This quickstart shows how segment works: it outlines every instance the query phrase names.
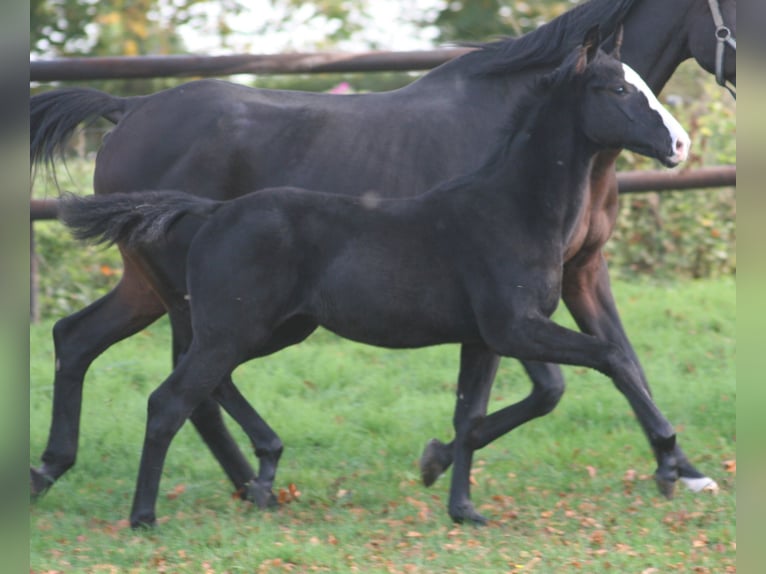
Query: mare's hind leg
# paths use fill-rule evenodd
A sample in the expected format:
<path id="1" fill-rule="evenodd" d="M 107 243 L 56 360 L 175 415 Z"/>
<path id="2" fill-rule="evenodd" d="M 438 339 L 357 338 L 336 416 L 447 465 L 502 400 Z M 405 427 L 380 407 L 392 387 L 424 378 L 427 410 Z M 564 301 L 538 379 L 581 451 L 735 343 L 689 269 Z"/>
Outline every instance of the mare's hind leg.
<path id="1" fill-rule="evenodd" d="M 533 384 L 532 392 L 525 399 L 486 416 L 479 424 L 475 425 L 471 434 L 472 440 L 471 447 L 475 450 L 482 448 L 491 442 L 530 420 L 547 414 L 555 408 L 564 392 L 564 380 L 559 366 L 554 364 L 524 361 L 523 364 Z M 427 445 L 420 460 L 421 476 L 425 485 L 429 486 L 453 463 L 455 440 L 445 444 L 433 438 Z M 475 376 L 480 372 L 474 364 L 478 357 L 474 355 L 471 359 L 473 366 L 461 366 L 461 376 Z"/>
<path id="2" fill-rule="evenodd" d="M 30 491 L 33 498 L 41 495 L 75 463 L 78 448 L 84 376 L 92 361 L 113 344 L 140 331 L 165 313 L 165 309 L 156 294 L 147 285 L 129 258 L 125 256 L 123 275 L 118 285 L 109 293 L 80 311 L 57 322 L 53 330 L 56 361 L 52 416 L 47 446 L 42 456 L 42 463 L 38 468 L 30 467 Z M 193 423 L 238 490 L 247 485 L 256 475 L 225 427 L 217 403 L 209 398 L 192 417 Z"/>
<path id="3" fill-rule="evenodd" d="M 615 344 L 635 363 L 639 375 L 635 384 L 650 397 L 651 392 L 643 370 L 623 327 L 612 295 L 607 267 L 602 255 L 598 253 L 587 262 L 565 267 L 562 297 L 573 317 L 582 331 Z M 664 496 L 672 497 L 676 479 L 680 478 L 685 485 L 695 492 L 706 490 L 715 491 L 719 488 L 714 480 L 704 475 L 693 466 L 677 443 L 673 451 L 674 462 L 671 469 L 666 463 L 662 453 L 653 445 L 654 454 L 658 462 L 658 469 L 655 476 L 658 487 Z M 650 437 L 651 430 L 639 416 L 644 432 Z"/>
<path id="4" fill-rule="evenodd" d="M 195 409 L 190 416 L 193 425 L 218 462 L 233 485 L 238 495 L 244 499 L 249 499 L 248 486 L 255 478 L 255 472 L 225 425 L 219 403 L 212 398 L 206 398 Z M 234 383 L 229 376 L 220 385 L 233 387 Z"/>
<path id="5" fill-rule="evenodd" d="M 42 466 L 30 469 L 30 483 L 32 497 L 38 496 L 44 492 L 75 463 L 78 447 L 83 381 L 86 372 L 93 360 L 113 344 L 137 332 L 150 324 L 165 312 L 160 302 L 126 260 L 124 274 L 119 284 L 108 294 L 76 313 L 58 321 L 53 329 L 56 363 L 54 384 L 52 418 L 47 445 L 42 457 Z"/>
<path id="6" fill-rule="evenodd" d="M 248 436 L 253 446 L 255 454 L 259 461 L 259 472 L 257 477 L 252 477 L 240 490 L 240 495 L 244 498 L 253 502 L 260 508 L 269 508 L 277 505 L 277 500 L 272 491 L 278 462 L 283 450 L 283 446 L 279 437 L 251 406 L 234 385 L 229 377 L 214 392 L 214 397 L 239 424 Z"/>

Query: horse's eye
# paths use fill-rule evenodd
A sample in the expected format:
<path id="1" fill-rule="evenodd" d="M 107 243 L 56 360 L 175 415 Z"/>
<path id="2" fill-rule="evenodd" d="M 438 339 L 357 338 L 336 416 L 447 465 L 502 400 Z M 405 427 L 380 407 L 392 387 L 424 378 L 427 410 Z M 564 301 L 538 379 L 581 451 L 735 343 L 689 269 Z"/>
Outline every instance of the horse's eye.
<path id="1" fill-rule="evenodd" d="M 615 93 L 619 95 L 625 94 L 626 90 L 624 85 L 620 85 L 620 86 L 615 87 L 611 90 Z"/>

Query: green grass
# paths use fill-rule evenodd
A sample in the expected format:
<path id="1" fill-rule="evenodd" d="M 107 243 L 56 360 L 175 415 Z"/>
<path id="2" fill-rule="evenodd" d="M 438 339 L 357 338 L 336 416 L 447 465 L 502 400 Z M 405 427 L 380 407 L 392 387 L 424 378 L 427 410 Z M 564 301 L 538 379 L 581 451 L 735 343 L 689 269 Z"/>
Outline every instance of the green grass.
<path id="1" fill-rule="evenodd" d="M 143 435 L 146 397 L 169 371 L 169 328 L 164 321 L 109 350 L 94 363 L 86 378 L 80 451 L 77 465 L 30 509 L 30 564 L 32 572 L 544 572 L 732 572 L 736 570 L 735 473 L 724 469 L 724 462 L 736 459 L 735 284 L 731 279 L 661 285 L 617 283 L 616 294 L 626 325 L 649 377 L 657 404 L 675 425 L 686 451 L 698 467 L 715 478 L 723 488 L 718 495 L 689 493 L 680 486 L 673 501 L 661 499 L 650 477 L 654 467 L 649 448 L 626 402 L 607 378 L 586 369 L 564 368 L 569 387 L 559 407 L 550 415 L 521 428 L 477 453 L 474 465 L 473 501 L 490 520 L 489 527 L 453 526 L 446 513 L 448 476 L 427 490 L 419 482 L 417 459 L 428 438 L 449 439 L 458 348 L 449 346 L 412 351 L 385 351 L 343 341 L 320 331 L 302 345 L 242 367 L 234 374 L 241 390 L 281 436 L 286 446 L 275 488 L 297 487 L 301 496 L 276 511 L 263 512 L 231 497 L 232 488 L 189 424 L 183 427 L 170 449 L 157 506 L 160 525 L 151 532 L 133 532 L 126 526 Z M 49 322 L 31 327 L 31 452 L 33 465 L 44 447 L 50 420 L 52 357 Z M 492 395 L 491 410 L 523 397 L 530 387 L 516 361 L 504 360 Z M 240 430 L 234 429 L 243 449 L 248 444 Z M 572 324 L 564 312 L 560 322 Z"/>

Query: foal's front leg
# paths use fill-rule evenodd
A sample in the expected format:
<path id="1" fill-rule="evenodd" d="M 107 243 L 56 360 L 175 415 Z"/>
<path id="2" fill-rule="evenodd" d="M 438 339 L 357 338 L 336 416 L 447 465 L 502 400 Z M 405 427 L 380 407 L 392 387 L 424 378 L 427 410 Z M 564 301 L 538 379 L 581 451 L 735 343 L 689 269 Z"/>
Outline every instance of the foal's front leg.
<path id="1" fill-rule="evenodd" d="M 561 326 L 541 315 L 536 317 L 527 315 L 516 320 L 515 325 L 503 335 L 496 333 L 489 334 L 488 341 L 504 354 L 528 361 L 537 361 L 584 366 L 596 369 L 611 378 L 619 390 L 625 395 L 646 433 L 658 459 L 658 479 L 671 483 L 677 478 L 676 435 L 672 426 L 657 408 L 648 392 L 641 384 L 641 369 L 631 356 L 615 343 L 571 330 Z"/>
<path id="2" fill-rule="evenodd" d="M 637 368 L 639 376 L 635 384 L 651 397 L 651 392 L 643 370 L 623 327 L 612 295 L 607 266 L 602 254 L 598 252 L 585 262 L 579 261 L 576 265 L 570 264 L 565 267 L 562 297 L 573 317 L 582 331 L 615 344 L 633 361 Z M 673 452 L 673 468 L 669 468 L 661 453 L 654 449 L 658 464 L 656 478 L 658 487 L 664 496 L 672 497 L 676 478 L 680 478 L 683 483 L 695 493 L 703 490 L 718 491 L 718 485 L 713 479 L 706 476 L 694 467 L 677 443 Z M 638 417 L 647 436 L 652 431 L 645 426 L 645 421 Z"/>
<path id="3" fill-rule="evenodd" d="M 491 387 L 499 362 L 498 355 L 481 346 L 463 345 L 461 349 L 461 365 L 453 423 L 456 435 L 449 448 L 434 440 L 430 443 L 432 450 L 447 450 L 442 461 L 434 459 L 431 465 L 440 466 L 444 461 L 448 467 L 450 461 L 454 460 L 448 507 L 448 512 L 454 521 L 460 523 L 467 521 L 484 524 L 487 520 L 476 511 L 470 499 L 470 477 L 475 441 L 474 435 L 486 412 Z"/>
<path id="4" fill-rule="evenodd" d="M 533 385 L 532 391 L 527 397 L 520 401 L 487 415 L 472 433 L 474 450 L 480 449 L 526 422 L 550 413 L 559 402 L 564 391 L 565 383 L 560 367 L 554 364 L 529 361 L 521 361 Z M 446 444 L 433 438 L 426 446 L 420 460 L 421 477 L 425 486 L 431 486 L 441 474 L 447 470 L 454 460 L 455 439 Z M 487 349 L 484 353 L 473 353 L 461 363 L 460 377 L 481 377 L 490 371 L 479 366 L 498 356 L 493 352 Z M 456 407 L 455 415 L 456 419 L 462 415 Z M 487 379 L 483 384 L 492 385 L 492 379 Z M 456 428 L 460 423 L 456 420 L 455 424 Z"/>

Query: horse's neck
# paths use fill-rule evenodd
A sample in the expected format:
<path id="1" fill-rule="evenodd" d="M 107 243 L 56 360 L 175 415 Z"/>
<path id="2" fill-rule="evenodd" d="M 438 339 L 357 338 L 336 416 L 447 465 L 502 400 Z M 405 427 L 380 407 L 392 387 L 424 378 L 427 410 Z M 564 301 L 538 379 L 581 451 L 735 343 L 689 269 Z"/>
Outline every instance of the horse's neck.
<path id="1" fill-rule="evenodd" d="M 559 204 L 579 201 L 571 192 L 573 184 L 579 189 L 584 187 L 591 160 L 595 153 L 595 148 L 579 131 L 575 123 L 575 110 L 568 104 L 550 103 L 536 110 L 535 117 L 525 122 L 522 131 L 512 144 L 512 158 L 508 163 L 516 164 L 518 171 L 517 177 L 530 189 L 522 189 L 521 193 L 534 196 L 547 204 L 553 201 Z"/>
<path id="2" fill-rule="evenodd" d="M 486 202 L 500 211 L 506 208 L 514 213 L 517 217 L 525 212 L 534 219 L 550 219 L 565 231 L 580 209 L 587 191 L 587 184 L 592 162 L 597 150 L 579 131 L 574 121 L 575 111 L 571 106 L 551 102 L 531 112 L 521 123 L 509 144 L 487 164 L 493 168 L 484 170 L 483 183 L 476 187 L 476 193 L 487 195 Z"/>
<path id="3" fill-rule="evenodd" d="M 672 9 L 665 4 L 668 0 L 644 0 L 637 3 L 624 22 L 624 38 L 621 51 L 621 59 L 635 70 L 655 93 L 659 93 L 680 64 L 691 56 L 688 49 L 688 34 L 685 21 L 689 11 L 690 0 L 674 0 Z M 675 18 L 669 18 L 667 12 L 674 12 Z"/>

